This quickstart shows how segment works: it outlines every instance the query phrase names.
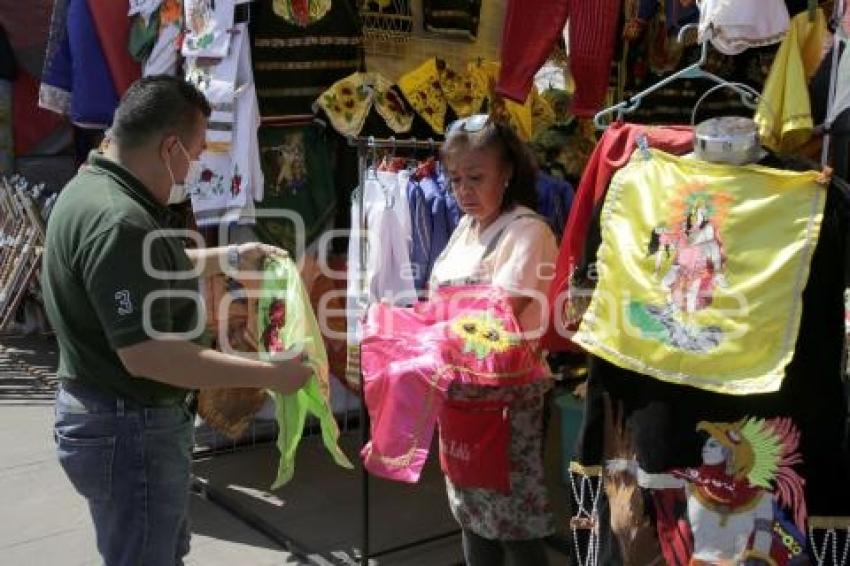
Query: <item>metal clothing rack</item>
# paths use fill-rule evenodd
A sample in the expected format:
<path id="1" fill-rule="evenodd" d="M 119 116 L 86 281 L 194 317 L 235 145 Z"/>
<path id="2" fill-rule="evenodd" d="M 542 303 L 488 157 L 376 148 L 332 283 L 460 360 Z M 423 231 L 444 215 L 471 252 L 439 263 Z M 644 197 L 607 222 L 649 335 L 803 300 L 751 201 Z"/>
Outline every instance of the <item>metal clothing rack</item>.
<path id="1" fill-rule="evenodd" d="M 378 150 L 386 149 L 394 151 L 398 149 L 429 150 L 435 151 L 442 143 L 433 139 L 422 140 L 414 138 L 398 139 L 394 137 L 386 138 L 370 137 L 348 137 L 349 146 L 358 147 L 358 167 L 359 183 L 357 196 L 359 208 L 360 250 L 359 290 L 361 299 L 366 296 L 366 265 L 368 258 L 366 231 L 366 213 L 364 204 L 364 191 L 370 156 L 376 160 Z M 458 529 L 373 552 L 370 547 L 370 505 L 369 494 L 370 481 L 369 474 L 363 466 L 361 470 L 361 517 L 362 533 L 359 563 L 364 566 L 368 565 L 370 558 L 375 558 L 422 545 L 453 536 L 459 533 Z M 365 400 L 365 389 L 361 379 L 360 396 L 360 410 L 361 446 L 365 446 L 369 439 L 369 418 Z M 368 299 L 357 306 L 364 308 L 368 306 Z"/>

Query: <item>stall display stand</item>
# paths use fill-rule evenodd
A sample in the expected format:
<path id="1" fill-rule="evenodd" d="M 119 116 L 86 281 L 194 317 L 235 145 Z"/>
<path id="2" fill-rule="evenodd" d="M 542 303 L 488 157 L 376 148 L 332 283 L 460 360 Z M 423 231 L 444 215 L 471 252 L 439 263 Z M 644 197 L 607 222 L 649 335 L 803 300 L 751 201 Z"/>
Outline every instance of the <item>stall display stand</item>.
<path id="1" fill-rule="evenodd" d="M 355 195 L 360 205 L 360 258 L 359 289 L 365 289 L 366 275 L 365 267 L 368 256 L 366 233 L 366 222 L 362 188 L 365 184 L 368 167 L 377 159 L 379 151 L 412 150 L 436 151 L 440 144 L 434 140 L 396 139 L 377 139 L 371 138 L 349 138 L 349 144 L 358 148 L 359 187 Z M 310 562 L 310 552 L 316 549 L 308 549 L 289 534 L 249 507 L 241 505 L 218 486 L 196 476 L 192 481 L 195 493 L 207 499 L 265 535 L 298 558 Z M 379 558 L 449 538 L 460 533 L 458 529 L 421 538 L 394 546 L 375 550 L 371 548 L 371 522 L 370 477 L 365 468 L 361 467 L 359 480 L 360 518 L 360 546 L 353 551 L 353 557 L 360 565 L 373 564 Z M 260 432 L 252 425 L 250 432 L 241 440 L 226 443 L 217 447 L 205 447 L 197 446 L 193 455 L 196 460 L 247 450 L 273 442 L 273 438 Z M 365 402 L 364 391 L 362 385 L 359 394 L 360 405 L 359 412 L 347 410 L 340 424 L 344 431 L 353 432 L 354 426 L 360 426 L 360 449 L 370 440 L 368 413 Z M 359 305 L 365 309 L 369 301 L 364 301 Z"/>
<path id="2" fill-rule="evenodd" d="M 50 196 L 40 208 L 38 202 L 45 185 L 32 186 L 20 176 L 9 178 L 0 178 L 0 331 L 6 330 L 14 320 L 15 314 L 37 277 L 40 270 L 46 231 L 46 219 L 56 199 L 56 195 Z"/>
<path id="3" fill-rule="evenodd" d="M 394 153 L 397 149 L 410 150 L 428 150 L 433 151 L 439 148 L 440 144 L 432 139 L 427 140 L 386 138 L 381 139 L 370 136 L 366 137 L 349 138 L 349 144 L 358 148 L 358 166 L 359 184 L 356 197 L 359 205 L 360 267 L 359 278 L 360 302 L 361 312 L 365 313 L 368 306 L 367 293 L 366 267 L 368 259 L 368 246 L 364 192 L 367 172 L 370 160 L 377 161 L 379 150 L 389 150 Z M 459 534 L 461 530 L 457 529 L 372 552 L 370 541 L 370 476 L 364 466 L 361 470 L 361 521 L 362 535 L 359 559 L 361 565 L 366 566 L 372 558 L 377 558 L 444 539 Z M 361 375 L 360 400 L 360 413 L 361 447 L 366 445 L 370 438 L 370 422 L 365 400 L 365 389 Z"/>

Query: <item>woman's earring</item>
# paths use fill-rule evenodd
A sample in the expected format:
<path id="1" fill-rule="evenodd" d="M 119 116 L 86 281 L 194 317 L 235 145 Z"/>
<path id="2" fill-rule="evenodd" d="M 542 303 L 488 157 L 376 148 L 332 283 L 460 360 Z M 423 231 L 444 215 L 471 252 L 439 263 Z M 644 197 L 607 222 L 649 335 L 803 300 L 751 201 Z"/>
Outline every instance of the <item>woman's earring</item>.
<path id="1" fill-rule="evenodd" d="M 510 183 L 510 179 L 506 179 L 504 183 L 504 188 L 507 189 L 509 187 Z"/>

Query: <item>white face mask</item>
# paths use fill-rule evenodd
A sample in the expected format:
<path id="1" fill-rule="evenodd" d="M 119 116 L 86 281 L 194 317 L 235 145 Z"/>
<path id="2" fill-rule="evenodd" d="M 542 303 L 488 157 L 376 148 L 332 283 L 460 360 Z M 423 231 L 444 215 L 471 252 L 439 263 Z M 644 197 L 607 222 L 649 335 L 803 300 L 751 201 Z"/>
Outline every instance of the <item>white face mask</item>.
<path id="1" fill-rule="evenodd" d="M 203 169 L 203 164 L 198 160 L 192 160 L 188 152 L 178 139 L 178 144 L 186 157 L 189 166 L 185 177 L 183 183 L 177 183 L 172 170 L 168 162 L 166 160 L 166 166 L 171 177 L 172 183 L 168 200 L 169 205 L 185 202 L 190 197 L 190 191 L 196 187 L 200 180 Z"/>

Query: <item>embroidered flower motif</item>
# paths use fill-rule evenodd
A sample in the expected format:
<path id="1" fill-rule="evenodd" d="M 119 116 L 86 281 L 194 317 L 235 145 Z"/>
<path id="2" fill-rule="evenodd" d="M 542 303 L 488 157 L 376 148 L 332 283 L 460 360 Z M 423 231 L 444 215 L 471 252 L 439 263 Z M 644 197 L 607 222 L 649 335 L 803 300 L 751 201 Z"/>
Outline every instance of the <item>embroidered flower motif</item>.
<path id="1" fill-rule="evenodd" d="M 401 113 L 404 111 L 403 104 L 395 93 L 391 92 L 387 92 L 386 94 L 380 94 L 378 99 L 380 103 L 385 101 L 389 109 L 396 113 Z"/>
<path id="2" fill-rule="evenodd" d="M 296 25 L 300 27 L 307 27 L 317 22 L 326 16 L 332 6 L 332 0 L 274 0 L 273 5 L 274 12 L 288 23 Z"/>
<path id="3" fill-rule="evenodd" d="M 389 80 L 375 73 L 356 73 L 337 82 L 327 91 L 319 97 L 317 104 L 325 110 L 335 129 L 344 135 L 359 135 L 368 115 L 374 107 L 390 128 L 397 133 L 409 132 L 414 117 L 402 100 L 391 90 L 392 84 Z"/>
<path id="4" fill-rule="evenodd" d="M 472 75 L 462 75 L 446 66 L 439 74 L 440 80 L 440 88 L 448 103 L 459 117 L 464 117 L 479 112 L 482 106 L 487 88 Z"/>
<path id="5" fill-rule="evenodd" d="M 457 318 L 451 325 L 451 330 L 464 341 L 464 353 L 474 352 L 479 360 L 493 353 L 502 353 L 519 343 L 519 337 L 507 331 L 501 321 L 488 315 L 466 315 Z"/>
<path id="6" fill-rule="evenodd" d="M 160 19 L 160 25 L 164 27 L 170 25 L 180 25 L 182 18 L 182 4 L 177 0 L 166 0 L 161 4 L 159 17 Z"/>
<path id="7" fill-rule="evenodd" d="M 437 59 L 430 59 L 418 68 L 408 73 L 399 79 L 398 84 L 400 89 L 416 112 L 423 118 L 436 133 L 440 134 L 444 132 L 445 125 L 444 121 L 447 108 L 447 100 L 441 86 L 441 72 L 438 68 Z"/>

